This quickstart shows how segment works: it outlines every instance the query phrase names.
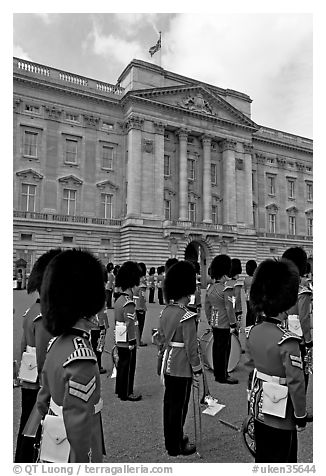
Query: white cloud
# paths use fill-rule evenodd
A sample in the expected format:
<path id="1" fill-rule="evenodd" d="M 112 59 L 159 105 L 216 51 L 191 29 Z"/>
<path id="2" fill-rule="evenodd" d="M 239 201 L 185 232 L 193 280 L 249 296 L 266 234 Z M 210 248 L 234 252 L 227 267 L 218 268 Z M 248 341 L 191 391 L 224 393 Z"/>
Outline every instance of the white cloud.
<path id="1" fill-rule="evenodd" d="M 34 13 L 34 15 L 35 15 L 44 21 L 44 23 L 49 24 L 53 21 L 55 14 L 51 13 Z"/>
<path id="2" fill-rule="evenodd" d="M 105 58 L 113 57 L 117 61 L 125 66 L 127 64 L 134 58 L 142 58 L 144 55 L 144 49 L 138 41 L 129 41 L 112 34 L 106 35 L 101 32 L 95 22 L 93 22 L 93 28 L 83 46 L 84 48 L 88 47 L 92 47 L 92 52 Z"/>
<path id="3" fill-rule="evenodd" d="M 305 106 L 308 115 L 311 119 L 312 69 L 312 16 L 302 15 L 253 14 L 249 15 L 218 15 L 183 14 L 172 19 L 170 31 L 163 34 L 162 66 L 167 69 L 220 87 L 234 89 L 248 94 L 254 101 L 253 110 L 257 117 L 252 118 L 263 125 L 265 118 L 269 118 L 270 126 L 276 128 L 280 121 L 280 110 L 285 113 L 283 120 L 288 132 L 291 132 L 291 124 L 287 121 L 295 111 L 302 113 L 301 106 Z"/>
<path id="4" fill-rule="evenodd" d="M 13 56 L 19 58 L 24 59 L 28 61 L 32 61 L 32 60 L 29 54 L 25 52 L 25 50 L 19 45 L 13 45 Z"/>

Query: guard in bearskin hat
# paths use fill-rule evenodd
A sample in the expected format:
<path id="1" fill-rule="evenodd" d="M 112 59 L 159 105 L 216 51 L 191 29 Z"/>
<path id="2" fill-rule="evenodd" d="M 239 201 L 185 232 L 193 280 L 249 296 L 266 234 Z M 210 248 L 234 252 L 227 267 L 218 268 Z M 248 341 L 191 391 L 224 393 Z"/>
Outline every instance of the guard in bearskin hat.
<path id="1" fill-rule="evenodd" d="M 169 456 L 190 455 L 196 451 L 196 447 L 188 442 L 188 438 L 183 432 L 183 428 L 186 418 L 193 376 L 201 373 L 202 369 L 198 353 L 195 313 L 187 309 L 190 297 L 195 292 L 196 286 L 196 275 L 194 266 L 188 261 L 179 261 L 168 269 L 164 282 L 163 288 L 165 300 L 168 303 L 162 312 L 156 339 L 160 350 L 158 364 L 158 371 L 164 381 L 165 388 L 163 410 L 163 415 L 165 446 Z"/>
<path id="2" fill-rule="evenodd" d="M 40 379 L 42 370 L 46 355 L 46 351 L 49 340 L 54 336 L 46 330 L 42 318 L 39 295 L 43 277 L 45 270 L 51 259 L 61 252 L 61 249 L 52 249 L 39 257 L 35 263 L 30 274 L 27 287 L 27 294 L 35 293 L 39 294 L 36 300 L 23 316 L 23 333 L 21 345 L 22 359 L 20 367 L 21 397 L 21 404 L 22 410 L 16 446 L 15 463 L 27 463 L 34 462 L 35 453 L 34 448 L 38 443 L 38 437 L 34 438 L 23 436 L 23 430 L 36 401 L 37 395 L 41 384 Z"/>
<path id="3" fill-rule="evenodd" d="M 254 429 L 256 444 L 256 452 L 255 461 L 261 463 L 297 463 L 297 430 L 304 430 L 306 423 L 306 399 L 302 360 L 299 346 L 301 338 L 285 329 L 282 325 L 283 313 L 296 303 L 299 285 L 299 271 L 293 263 L 284 259 L 280 260 L 266 260 L 259 265 L 254 275 L 250 293 L 250 303 L 257 316 L 257 324 L 246 328 L 246 345 L 247 359 L 246 366 L 251 372 L 249 395 L 249 410 L 254 419 Z"/>
<path id="4" fill-rule="evenodd" d="M 38 409 L 44 417 L 42 437 L 39 460 L 49 462 L 101 462 L 105 452 L 101 418 L 101 411 L 103 404 L 101 397 L 100 376 L 97 360 L 90 342 L 90 331 L 95 324 L 94 317 L 104 306 L 105 294 L 102 264 L 89 251 L 78 249 L 71 249 L 61 253 L 53 259 L 46 270 L 41 288 L 41 308 L 46 327 L 55 337 L 50 341 L 42 375 L 42 386 L 37 398 Z M 55 437 L 60 441 L 60 445 L 53 443 Z"/>
<path id="5" fill-rule="evenodd" d="M 311 320 L 312 290 L 305 277 L 307 269 L 307 253 L 300 247 L 291 247 L 284 252 L 282 257 L 292 261 L 298 268 L 300 279 L 298 294 L 296 303 L 291 308 L 287 310 L 285 322 L 287 329 L 297 334 L 301 339 L 300 348 L 304 366 L 305 383 L 307 389 L 310 369 L 309 368 L 309 361 L 312 361 L 312 353 L 313 341 L 311 327 Z"/>
<path id="6" fill-rule="evenodd" d="M 130 261 L 126 261 L 120 268 L 117 274 L 116 280 L 116 284 L 120 289 L 120 295 L 114 305 L 115 335 L 115 339 L 118 352 L 118 360 L 115 392 L 122 401 L 138 401 L 143 397 L 139 394 L 135 394 L 133 390 L 136 365 L 137 345 L 139 345 L 139 334 L 136 310 L 136 305 L 133 297 L 140 280 L 140 269 L 136 262 Z"/>
<path id="7" fill-rule="evenodd" d="M 212 328 L 213 336 L 212 356 L 215 380 L 220 383 L 231 384 L 237 384 L 238 380 L 230 376 L 227 370 L 231 346 L 231 332 L 237 333 L 237 324 L 234 306 L 235 299 L 234 292 L 234 282 L 229 283 L 230 279 L 231 265 L 231 258 L 227 255 L 222 254 L 215 257 L 210 266 L 210 275 L 214 283 L 207 289 L 205 301 L 205 313 L 209 324 Z"/>

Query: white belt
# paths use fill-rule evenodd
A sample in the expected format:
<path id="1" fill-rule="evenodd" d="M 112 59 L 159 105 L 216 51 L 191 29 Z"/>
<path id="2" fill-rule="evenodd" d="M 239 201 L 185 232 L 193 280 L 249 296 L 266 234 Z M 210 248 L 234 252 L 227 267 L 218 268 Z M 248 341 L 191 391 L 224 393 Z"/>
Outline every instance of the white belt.
<path id="1" fill-rule="evenodd" d="M 284 378 L 276 376 L 271 376 L 257 370 L 256 377 L 260 379 L 268 382 L 272 382 L 277 383 L 280 385 L 286 385 L 287 383 L 287 382 L 286 378 Z"/>
<path id="2" fill-rule="evenodd" d="M 26 348 L 26 352 L 29 353 L 36 354 L 36 347 L 34 347 L 27 345 Z"/>
<path id="3" fill-rule="evenodd" d="M 181 342 L 174 342 L 172 341 L 168 344 L 172 347 L 177 347 L 181 348 L 185 346 L 185 344 Z"/>
<path id="4" fill-rule="evenodd" d="M 56 404 L 52 398 L 52 396 L 50 400 L 50 405 L 49 407 L 52 412 L 56 415 L 61 417 L 63 416 L 62 409 L 63 411 L 63 407 Z M 96 414 L 100 412 L 102 410 L 103 406 L 103 400 L 101 397 L 98 402 L 94 405 L 94 414 Z"/>

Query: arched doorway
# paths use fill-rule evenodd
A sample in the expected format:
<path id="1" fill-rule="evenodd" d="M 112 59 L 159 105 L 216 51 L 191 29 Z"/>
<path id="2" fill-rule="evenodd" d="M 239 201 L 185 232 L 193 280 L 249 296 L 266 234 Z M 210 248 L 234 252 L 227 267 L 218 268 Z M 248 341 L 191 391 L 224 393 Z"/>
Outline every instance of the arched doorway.
<path id="1" fill-rule="evenodd" d="M 201 287 L 206 289 L 207 283 L 207 271 L 208 251 L 206 246 L 202 243 L 198 241 L 191 241 L 187 246 L 185 250 L 185 254 L 184 259 L 199 264 L 201 280 Z"/>
<path id="2" fill-rule="evenodd" d="M 16 289 L 25 289 L 26 287 L 26 271 L 27 263 L 24 259 L 20 258 L 15 263 L 15 278 L 17 282 L 17 286 Z"/>

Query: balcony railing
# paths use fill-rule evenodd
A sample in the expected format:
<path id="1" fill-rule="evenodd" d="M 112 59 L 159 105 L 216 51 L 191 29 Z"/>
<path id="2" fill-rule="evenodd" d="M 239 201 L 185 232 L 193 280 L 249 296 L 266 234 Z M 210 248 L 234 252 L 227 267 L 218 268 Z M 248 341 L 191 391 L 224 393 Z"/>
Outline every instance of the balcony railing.
<path id="1" fill-rule="evenodd" d="M 170 221 L 166 222 L 165 226 L 169 226 L 189 229 L 193 229 L 210 230 L 220 232 L 237 232 L 237 226 L 233 225 L 226 225 L 218 224 L 204 223 L 188 221 L 176 220 L 174 221 Z"/>
<path id="2" fill-rule="evenodd" d="M 84 89 L 86 88 L 102 94 L 108 94 L 106 93 L 122 96 L 124 93 L 124 88 L 108 83 L 106 83 L 57 69 L 18 58 L 14 57 L 13 62 L 14 70 L 29 73 L 37 76 L 49 78 L 60 83 L 66 83 Z"/>
<path id="3" fill-rule="evenodd" d="M 302 240 L 313 241 L 313 236 L 303 235 L 297 235 L 285 234 L 277 233 L 261 232 L 257 232 L 257 236 L 259 237 L 274 238 L 281 239 L 298 240 Z"/>
<path id="4" fill-rule="evenodd" d="M 40 220 L 50 222 L 67 222 L 71 223 L 92 224 L 108 226 L 121 226 L 122 220 L 120 219 L 109 219 L 92 217 L 76 216 L 60 214 L 42 213 L 14 210 L 14 218 L 21 218 L 31 220 Z"/>

